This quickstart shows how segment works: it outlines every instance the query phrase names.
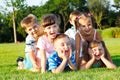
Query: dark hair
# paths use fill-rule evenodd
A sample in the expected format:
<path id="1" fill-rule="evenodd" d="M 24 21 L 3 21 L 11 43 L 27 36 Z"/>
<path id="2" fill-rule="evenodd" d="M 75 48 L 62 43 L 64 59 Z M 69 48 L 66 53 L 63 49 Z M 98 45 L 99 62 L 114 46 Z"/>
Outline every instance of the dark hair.
<path id="1" fill-rule="evenodd" d="M 52 14 L 47 14 L 42 16 L 42 21 L 40 23 L 41 28 L 42 27 L 46 27 L 52 25 L 56 23 L 58 24 L 58 20 L 56 15 Z"/>
<path id="2" fill-rule="evenodd" d="M 16 61 L 17 62 L 21 61 L 21 63 L 24 59 L 24 58 L 19 56 Z"/>

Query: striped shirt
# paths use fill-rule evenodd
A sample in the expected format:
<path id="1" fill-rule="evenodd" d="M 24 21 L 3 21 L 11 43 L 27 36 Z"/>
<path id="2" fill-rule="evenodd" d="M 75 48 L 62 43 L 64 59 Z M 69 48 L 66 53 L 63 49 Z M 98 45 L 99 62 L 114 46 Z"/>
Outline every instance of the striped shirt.
<path id="1" fill-rule="evenodd" d="M 48 70 L 56 69 L 62 62 L 62 61 L 58 55 L 57 51 L 56 53 L 55 51 L 53 54 L 52 53 L 48 59 Z M 76 66 L 75 59 L 75 55 L 73 53 L 70 59 L 70 60 L 74 66 Z M 68 67 L 68 63 L 67 62 L 65 68 Z"/>

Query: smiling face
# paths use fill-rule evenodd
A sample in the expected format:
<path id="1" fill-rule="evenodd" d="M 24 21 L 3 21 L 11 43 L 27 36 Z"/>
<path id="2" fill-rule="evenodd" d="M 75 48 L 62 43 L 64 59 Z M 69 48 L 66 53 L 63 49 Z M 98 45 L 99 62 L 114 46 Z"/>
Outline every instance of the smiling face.
<path id="1" fill-rule="evenodd" d="M 79 19 L 79 22 L 80 26 L 78 28 L 82 34 L 90 35 L 92 33 L 93 29 L 92 22 L 90 18 L 85 18 L 87 17 Z"/>
<path id="2" fill-rule="evenodd" d="M 99 60 L 102 54 L 104 54 L 104 50 L 102 44 L 97 44 L 99 45 L 93 48 L 92 49 L 94 53 L 96 60 Z"/>
<path id="3" fill-rule="evenodd" d="M 55 38 L 58 33 L 58 28 L 59 28 L 57 24 L 52 24 L 54 25 L 50 25 L 44 28 L 44 32 L 46 33 L 48 38 L 53 39 Z"/>
<path id="4" fill-rule="evenodd" d="M 38 30 L 39 32 L 38 25 L 36 24 L 34 24 L 30 26 L 25 29 L 26 32 L 34 37 L 37 37 L 38 35 Z"/>
<path id="5" fill-rule="evenodd" d="M 57 51 L 59 56 L 62 54 L 60 53 L 65 53 L 65 55 L 69 56 L 70 55 L 70 51 L 71 47 L 70 41 L 68 37 L 64 36 L 65 37 L 62 37 L 58 39 L 57 38 L 54 42 L 54 47 L 56 51 Z"/>

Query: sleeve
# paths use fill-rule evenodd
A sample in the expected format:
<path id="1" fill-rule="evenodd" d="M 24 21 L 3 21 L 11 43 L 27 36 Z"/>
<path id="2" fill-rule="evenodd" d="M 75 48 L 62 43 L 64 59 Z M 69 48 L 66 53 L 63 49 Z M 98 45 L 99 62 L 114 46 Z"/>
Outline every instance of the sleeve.
<path id="1" fill-rule="evenodd" d="M 29 36 L 27 37 L 25 43 L 26 41 L 26 45 L 25 52 L 28 52 L 34 50 L 34 46 L 35 42 L 33 38 Z"/>
<path id="2" fill-rule="evenodd" d="M 37 48 L 41 49 L 45 49 L 45 39 L 44 41 L 43 37 L 40 37 L 38 40 L 37 44 Z"/>
<path id="3" fill-rule="evenodd" d="M 70 29 L 69 29 L 64 33 L 69 36 L 70 34 Z"/>
<path id="4" fill-rule="evenodd" d="M 54 69 L 58 67 L 57 65 L 58 65 L 56 61 L 55 62 L 55 57 L 54 56 L 50 56 L 48 59 L 48 69 L 50 72 L 53 68 Z"/>
<path id="5" fill-rule="evenodd" d="M 72 55 L 70 59 L 73 65 L 76 66 L 75 58 L 75 54 L 73 52 Z"/>

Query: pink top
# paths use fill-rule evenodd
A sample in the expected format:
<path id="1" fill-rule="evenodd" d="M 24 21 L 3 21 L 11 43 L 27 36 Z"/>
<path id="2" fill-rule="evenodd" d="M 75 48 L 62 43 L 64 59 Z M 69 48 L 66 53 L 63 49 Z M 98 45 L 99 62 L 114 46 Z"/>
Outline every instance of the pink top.
<path id="1" fill-rule="evenodd" d="M 44 49 L 46 52 L 46 57 L 48 58 L 50 54 L 54 52 L 54 48 L 53 43 L 52 44 L 44 34 L 43 36 L 41 36 L 38 40 L 37 44 L 37 48 L 42 49 Z M 40 54 L 39 50 L 38 52 L 38 56 Z"/>

